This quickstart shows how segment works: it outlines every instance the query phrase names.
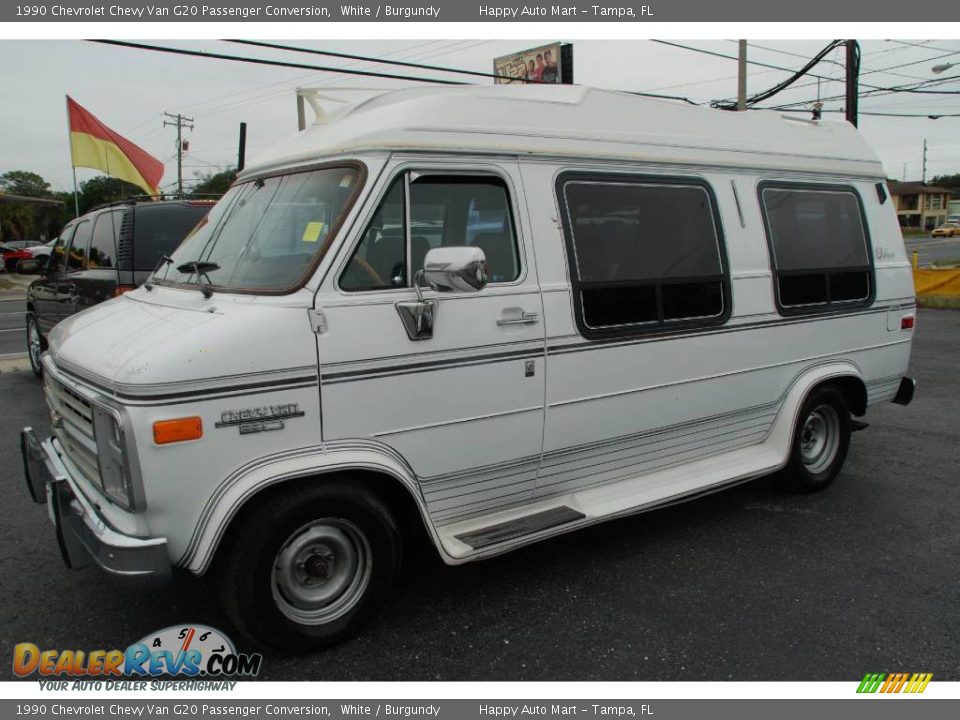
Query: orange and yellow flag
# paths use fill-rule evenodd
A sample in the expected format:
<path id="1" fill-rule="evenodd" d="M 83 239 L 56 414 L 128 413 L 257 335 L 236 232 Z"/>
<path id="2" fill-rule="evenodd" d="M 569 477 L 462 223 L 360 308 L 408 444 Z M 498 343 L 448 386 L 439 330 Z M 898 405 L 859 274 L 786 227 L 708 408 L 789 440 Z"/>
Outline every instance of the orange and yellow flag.
<path id="1" fill-rule="evenodd" d="M 158 195 L 158 187 L 164 171 L 163 163 L 136 145 L 109 128 L 67 95 L 67 100 L 72 162 L 72 166 L 99 169 L 112 176 L 138 186 L 151 195 Z"/>

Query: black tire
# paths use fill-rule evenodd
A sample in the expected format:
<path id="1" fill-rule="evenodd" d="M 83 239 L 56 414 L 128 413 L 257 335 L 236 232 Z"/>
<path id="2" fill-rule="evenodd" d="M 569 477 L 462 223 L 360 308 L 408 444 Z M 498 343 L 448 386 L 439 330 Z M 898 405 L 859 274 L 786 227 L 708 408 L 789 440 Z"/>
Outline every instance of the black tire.
<path id="1" fill-rule="evenodd" d="M 39 329 L 36 319 L 32 314 L 27 315 L 26 333 L 27 353 L 30 363 L 33 372 L 37 378 L 43 378 L 43 368 L 40 360 L 40 356 L 47 348 L 47 343 Z M 33 342 L 37 343 L 36 347 Z"/>
<path id="2" fill-rule="evenodd" d="M 16 267 L 20 261 L 16 259 L 5 260 L 5 267 L 7 272 L 12 274 L 16 271 Z"/>
<path id="3" fill-rule="evenodd" d="M 396 521 L 386 504 L 363 484 L 341 480 L 317 480 L 307 485 L 301 483 L 280 489 L 242 513 L 224 539 L 214 572 L 221 605 L 234 625 L 258 646 L 296 652 L 318 649 L 336 644 L 355 634 L 376 615 L 399 577 L 402 555 L 402 537 Z M 300 596 L 330 591 L 342 586 L 341 593 L 318 608 L 303 608 L 310 600 Z M 351 546 L 357 562 L 350 563 Z M 352 581 L 345 581 L 352 571 Z M 307 562 L 296 562 L 306 556 Z"/>
<path id="4" fill-rule="evenodd" d="M 823 490 L 833 482 L 841 470 L 849 449 L 851 433 L 850 411 L 845 397 L 836 387 L 822 386 L 810 393 L 800 408 L 792 442 L 790 460 L 779 476 L 786 488 L 795 492 L 811 492 Z"/>

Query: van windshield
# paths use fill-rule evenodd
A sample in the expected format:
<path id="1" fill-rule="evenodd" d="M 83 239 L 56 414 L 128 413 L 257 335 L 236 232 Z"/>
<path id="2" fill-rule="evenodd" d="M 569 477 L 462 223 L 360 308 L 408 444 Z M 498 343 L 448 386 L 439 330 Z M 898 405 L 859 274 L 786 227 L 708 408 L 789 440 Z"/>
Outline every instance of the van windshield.
<path id="1" fill-rule="evenodd" d="M 355 167 L 329 167 L 321 169 L 249 181 L 233 186 L 187 237 L 171 256 L 172 261 L 156 271 L 154 279 L 158 283 L 201 284 L 224 290 L 284 291 L 296 288 L 326 251 L 332 238 L 331 228 L 335 228 L 348 209 L 356 188 L 359 172 Z"/>

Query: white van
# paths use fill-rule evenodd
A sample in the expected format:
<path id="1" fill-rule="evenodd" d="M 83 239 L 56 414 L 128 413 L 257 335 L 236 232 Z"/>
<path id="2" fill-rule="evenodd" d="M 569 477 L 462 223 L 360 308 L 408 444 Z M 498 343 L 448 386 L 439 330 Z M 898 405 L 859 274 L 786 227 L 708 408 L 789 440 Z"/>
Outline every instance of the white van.
<path id="1" fill-rule="evenodd" d="M 65 560 L 73 568 L 94 562 L 112 575 L 142 581 L 167 578 L 173 569 L 215 575 L 227 613 L 239 629 L 262 644 L 290 648 L 328 645 L 356 631 L 383 603 L 400 570 L 408 533 L 422 528 L 447 564 L 481 559 L 608 519 L 654 508 L 778 471 L 798 491 L 822 490 L 838 475 L 860 418 L 876 403 L 910 401 L 914 387 L 907 373 L 915 315 L 912 275 L 880 162 L 852 125 L 762 113 L 721 112 L 585 87 L 414 88 L 376 95 L 330 116 L 316 97 L 319 120 L 244 174 L 146 286 L 58 324 L 43 362 L 54 437 L 42 441 L 28 428 L 21 436 L 29 489 L 38 502 L 47 501 Z"/>

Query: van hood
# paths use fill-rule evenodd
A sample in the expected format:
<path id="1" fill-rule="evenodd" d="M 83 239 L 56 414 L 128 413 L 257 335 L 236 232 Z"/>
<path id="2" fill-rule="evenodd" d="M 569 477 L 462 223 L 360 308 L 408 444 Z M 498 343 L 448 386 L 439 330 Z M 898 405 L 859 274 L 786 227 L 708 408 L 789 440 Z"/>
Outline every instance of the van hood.
<path id="1" fill-rule="evenodd" d="M 155 286 L 150 292 L 143 287 L 66 319 L 55 327 L 49 338 L 49 351 L 57 366 L 118 395 L 149 396 L 216 389 L 269 379 L 317 377 L 316 337 L 310 328 L 307 311 L 312 296 L 307 292 L 281 298 L 220 294 L 206 300 L 199 292 Z"/>

